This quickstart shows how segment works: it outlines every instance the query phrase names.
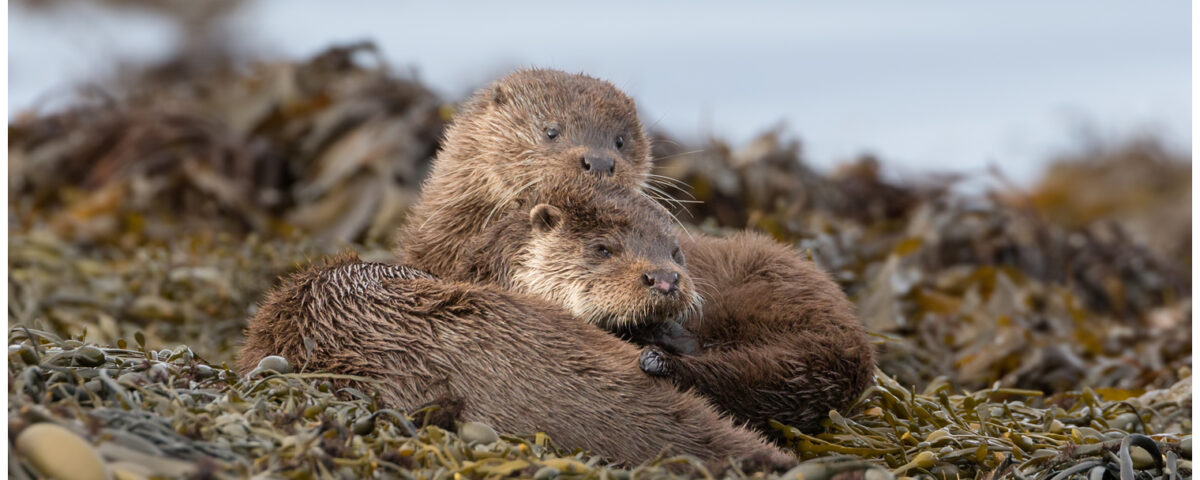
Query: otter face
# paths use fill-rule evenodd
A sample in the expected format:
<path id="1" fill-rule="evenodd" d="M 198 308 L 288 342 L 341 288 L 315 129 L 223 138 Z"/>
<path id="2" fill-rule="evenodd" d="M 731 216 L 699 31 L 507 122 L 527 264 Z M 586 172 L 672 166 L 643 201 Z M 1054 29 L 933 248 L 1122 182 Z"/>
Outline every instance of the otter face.
<path id="1" fill-rule="evenodd" d="M 529 245 L 520 270 L 514 277 L 518 289 L 561 305 L 577 317 L 614 332 L 657 322 L 672 321 L 699 308 L 700 297 L 685 269 L 683 256 L 660 207 L 635 196 L 636 205 L 629 205 L 630 198 L 620 202 L 598 201 L 583 205 L 566 205 L 562 208 L 543 203 L 532 208 L 529 213 L 530 230 Z"/>
<path id="2" fill-rule="evenodd" d="M 476 95 L 463 115 L 471 125 L 464 126 L 464 131 L 474 129 L 471 141 L 488 144 L 488 149 L 477 154 L 498 154 L 502 157 L 485 163 L 491 171 L 485 173 L 511 193 L 539 183 L 552 181 L 612 183 L 630 189 L 642 189 L 651 166 L 649 141 L 638 118 L 634 102 L 610 83 L 590 77 L 551 70 L 524 70 L 507 76 Z"/>

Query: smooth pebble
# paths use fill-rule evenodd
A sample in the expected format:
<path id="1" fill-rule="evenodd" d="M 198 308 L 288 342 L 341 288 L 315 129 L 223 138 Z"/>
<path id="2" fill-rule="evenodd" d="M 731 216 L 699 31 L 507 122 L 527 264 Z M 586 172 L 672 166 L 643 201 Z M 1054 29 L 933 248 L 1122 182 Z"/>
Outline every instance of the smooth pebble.
<path id="1" fill-rule="evenodd" d="M 489 444 L 498 441 L 499 437 L 496 431 L 491 427 L 485 424 L 476 422 L 465 422 L 460 425 L 459 434 L 463 441 L 470 443 L 474 443 Z"/>
<path id="2" fill-rule="evenodd" d="M 48 477 L 72 480 L 101 480 L 106 478 L 105 467 L 99 455 L 89 442 L 66 428 L 48 423 L 41 423 L 30 426 L 20 433 L 16 440 L 16 448 L 18 452 L 27 457 L 40 473 Z"/>

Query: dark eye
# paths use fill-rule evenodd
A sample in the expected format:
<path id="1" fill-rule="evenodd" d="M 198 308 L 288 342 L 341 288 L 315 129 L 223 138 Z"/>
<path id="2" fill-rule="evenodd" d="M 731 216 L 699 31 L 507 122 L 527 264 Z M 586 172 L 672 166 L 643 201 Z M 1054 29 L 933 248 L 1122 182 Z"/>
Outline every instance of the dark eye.
<path id="1" fill-rule="evenodd" d="M 596 245 L 594 248 L 598 255 L 604 258 L 609 258 L 613 255 L 611 251 L 606 245 Z"/>
<path id="2" fill-rule="evenodd" d="M 678 264 L 682 265 L 684 263 L 684 259 L 680 248 L 676 246 L 672 252 L 672 257 L 674 261 Z"/>
<path id="3" fill-rule="evenodd" d="M 617 149 L 622 149 L 625 143 L 625 140 L 623 136 L 617 136 L 615 140 L 615 144 Z"/>
<path id="4" fill-rule="evenodd" d="M 555 128 L 551 127 L 551 128 L 546 128 L 545 133 L 549 139 L 554 139 L 559 135 L 559 131 Z"/>

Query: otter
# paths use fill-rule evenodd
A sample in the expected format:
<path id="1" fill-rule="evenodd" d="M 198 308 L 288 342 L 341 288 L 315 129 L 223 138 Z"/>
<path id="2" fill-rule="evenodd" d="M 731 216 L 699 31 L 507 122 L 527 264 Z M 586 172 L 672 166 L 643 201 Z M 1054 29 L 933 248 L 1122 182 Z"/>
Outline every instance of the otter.
<path id="1" fill-rule="evenodd" d="M 846 408 L 872 382 L 875 353 L 850 303 L 830 277 L 796 251 L 761 235 L 746 233 L 726 238 L 709 237 L 679 230 L 683 256 L 703 298 L 703 306 L 683 319 L 682 332 L 666 322 L 667 331 L 655 328 L 623 335 L 636 343 L 649 344 L 640 363 L 648 374 L 669 378 L 682 389 L 694 388 L 736 419 L 782 441 L 778 433 L 767 424 L 772 419 L 809 431 L 817 430 L 829 410 Z M 419 199 L 400 235 L 394 252 L 401 261 L 449 278 L 472 280 L 471 272 L 458 266 L 468 262 L 473 244 L 495 219 L 521 209 L 522 201 L 552 190 L 574 189 L 580 192 L 597 192 L 606 185 L 643 195 L 653 192 L 649 138 L 642 128 L 633 100 L 607 81 L 553 70 L 522 70 L 503 78 L 473 95 L 451 121 Z"/>
<path id="2" fill-rule="evenodd" d="M 405 266 L 361 262 L 351 254 L 295 274 L 285 286 L 270 293 L 248 325 L 247 340 L 236 361 L 239 372 L 248 372 L 266 355 L 281 355 L 305 371 L 329 372 L 371 378 L 374 382 L 339 380 L 339 384 L 377 393 L 383 404 L 412 411 L 430 405 L 442 406 L 442 422 L 479 421 L 513 433 L 545 432 L 563 447 L 584 449 L 623 465 L 641 464 L 664 451 L 698 457 L 714 472 L 727 467 L 731 456 L 745 460 L 742 468 L 784 470 L 798 461 L 776 448 L 757 432 L 732 424 L 699 395 L 680 391 L 667 380 L 646 375 L 638 366 L 640 349 L 537 298 L 492 285 L 451 281 Z M 530 212 L 531 244 L 546 243 L 571 228 L 565 210 L 539 205 Z M 648 285 L 642 295 L 664 315 L 676 315 L 687 309 L 688 301 L 658 302 L 659 285 Z M 631 255 L 622 264 L 665 264 Z M 546 251 L 532 248 L 531 264 Z M 626 315 L 623 320 L 636 322 L 640 319 Z"/>
<path id="3" fill-rule="evenodd" d="M 539 190 L 578 186 L 585 190 L 600 183 L 616 185 L 639 192 L 648 184 L 650 164 L 649 140 L 640 124 L 633 101 L 606 82 L 550 70 L 528 70 L 513 74 L 472 96 L 460 107 L 446 131 L 429 176 L 422 184 L 421 195 L 402 228 L 396 253 L 401 263 L 414 265 L 436 275 L 449 275 L 463 260 L 471 243 L 497 214 L 503 215 L 518 207 L 512 202 Z"/>
<path id="4" fill-rule="evenodd" d="M 696 313 L 701 306 L 700 295 L 686 269 L 681 248 L 671 228 L 669 213 L 659 204 L 623 189 L 600 185 L 595 190 L 584 192 L 577 189 L 546 189 L 515 202 L 517 208 L 511 213 L 496 219 L 468 245 L 462 261 L 452 269 L 451 277 L 472 282 L 496 285 L 559 305 L 577 318 L 614 333 L 659 329 L 661 323 L 677 324 L 681 319 Z"/>
<path id="5" fill-rule="evenodd" d="M 755 232 L 741 232 L 725 238 L 681 236 L 681 246 L 687 254 L 689 270 L 705 277 L 696 283 L 704 301 L 702 314 L 691 314 L 682 320 L 683 328 L 692 334 L 686 341 L 700 343 L 702 354 L 688 355 L 669 339 L 659 347 L 652 346 L 643 353 L 642 364 L 647 373 L 668 377 L 682 388 L 693 388 L 713 400 L 722 410 L 782 443 L 783 435 L 767 423 L 773 419 L 809 432 L 819 429 L 829 410 L 847 408 L 874 380 L 874 351 L 851 303 L 829 275 L 812 262 L 797 255 L 794 249 Z"/>

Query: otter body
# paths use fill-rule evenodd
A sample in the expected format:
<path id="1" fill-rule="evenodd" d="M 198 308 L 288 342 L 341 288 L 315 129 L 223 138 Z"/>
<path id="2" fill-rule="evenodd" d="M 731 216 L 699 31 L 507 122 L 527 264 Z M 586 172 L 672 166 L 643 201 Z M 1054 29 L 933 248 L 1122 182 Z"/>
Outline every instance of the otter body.
<path id="1" fill-rule="evenodd" d="M 747 232 L 721 238 L 702 236 L 680 238 L 692 275 L 707 280 L 696 282 L 705 302 L 702 315 L 691 315 L 682 323 L 700 345 L 703 352 L 695 355 L 661 354 L 666 366 L 657 370 L 683 388 L 693 388 L 714 401 L 720 409 L 780 441 L 782 437 L 766 423 L 772 419 L 808 431 L 816 430 L 831 409 L 845 409 L 873 382 L 874 350 L 850 303 L 838 286 L 824 271 L 789 247 L 760 234 Z M 658 355 L 653 348 L 646 355 Z"/>
<path id="2" fill-rule="evenodd" d="M 682 388 L 694 388 L 736 419 L 773 435 L 766 422 L 772 418 L 805 430 L 815 430 L 830 409 L 845 408 L 871 381 L 875 355 L 849 301 L 824 272 L 793 250 L 760 235 L 746 234 L 729 239 L 679 235 L 689 269 L 703 298 L 702 308 L 686 318 L 684 336 L 672 331 L 666 337 L 687 344 L 695 340 L 700 351 L 674 344 L 646 350 L 642 363 L 648 373 L 665 376 Z M 610 187 L 642 195 L 648 188 L 651 166 L 649 141 L 640 124 L 633 101 L 609 83 L 589 77 L 548 70 L 528 70 L 515 73 L 474 94 L 454 119 L 395 251 L 402 261 L 450 278 L 487 281 L 461 266 L 474 262 L 472 250 L 493 220 L 522 211 L 525 201 L 549 191 L 569 189 L 602 197 Z M 628 338 L 645 343 L 665 337 L 659 334 L 639 336 L 635 333 Z M 561 298 L 539 295 L 574 312 Z"/>
<path id="3" fill-rule="evenodd" d="M 411 410 L 432 404 L 450 408 L 453 421 L 483 421 L 504 432 L 523 433 L 545 432 L 561 446 L 584 449 L 620 463 L 636 464 L 649 460 L 666 448 L 677 454 L 695 455 L 717 469 L 732 455 L 769 468 L 783 468 L 796 461 L 771 446 L 758 434 L 732 424 L 698 396 L 677 390 L 666 380 L 649 377 L 638 368 L 638 349 L 535 298 L 491 286 L 446 281 L 407 267 L 359 262 L 349 257 L 297 274 L 288 285 L 272 293 L 250 323 L 247 342 L 238 358 L 239 371 L 248 372 L 265 355 L 281 355 L 308 371 L 331 372 L 383 380 L 377 383 L 343 382 L 367 391 L 376 391 L 386 405 Z M 305 347 L 305 337 L 315 346 L 310 353 Z"/>

